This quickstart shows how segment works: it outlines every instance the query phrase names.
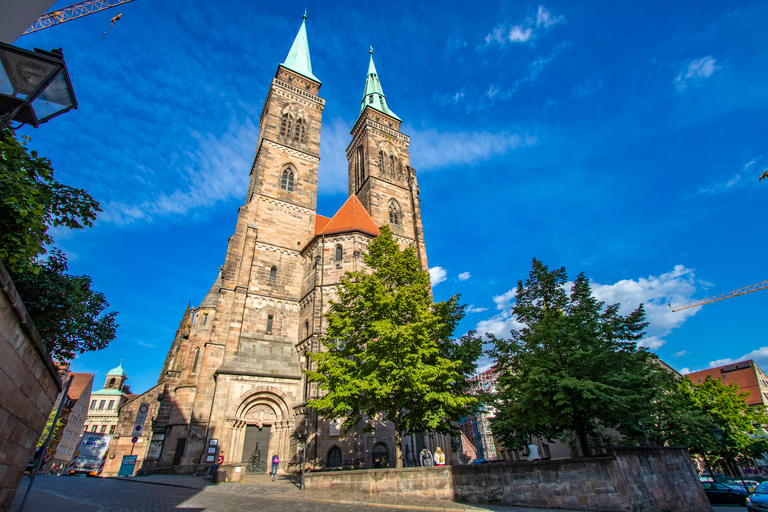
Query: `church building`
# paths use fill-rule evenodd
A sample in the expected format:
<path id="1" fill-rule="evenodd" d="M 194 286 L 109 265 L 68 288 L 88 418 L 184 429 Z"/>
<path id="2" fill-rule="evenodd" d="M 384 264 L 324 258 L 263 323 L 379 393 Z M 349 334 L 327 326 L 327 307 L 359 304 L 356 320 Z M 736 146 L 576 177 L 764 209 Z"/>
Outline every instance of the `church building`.
<path id="1" fill-rule="evenodd" d="M 384 466 L 395 467 L 394 428 L 380 419 L 375 433 L 341 432 L 337 423 L 327 421 L 303 407 L 318 391 L 301 372 L 311 365 L 306 353 L 319 351 L 324 318 L 341 277 L 347 272 L 361 270 L 367 245 L 379 232 L 379 226 L 388 224 L 402 246 L 415 245 L 423 268 L 428 269 L 416 175 L 409 158 L 409 137 L 400 131 L 402 120 L 393 112 L 385 96 L 371 54 L 359 113 L 346 152 L 348 163 L 348 200 L 329 218 L 317 212 L 318 176 L 321 124 L 325 101 L 319 96 L 321 81 L 312 71 L 305 18 L 284 62 L 276 68 L 259 121 L 259 134 L 248 186 L 218 277 L 198 307 L 187 307 L 155 388 L 133 402 L 153 404 L 146 435 L 153 447 L 140 465 L 148 471 L 200 472 L 222 453 L 228 480 L 237 480 L 245 473 L 266 471 L 266 461 L 278 453 L 281 472 L 300 469 L 306 431 L 308 468 L 371 468 L 377 459 Z M 403 440 L 405 465 L 415 465 L 419 449 L 442 447 L 450 460 L 457 456 L 448 436 L 413 433 Z M 136 417 L 126 409 L 126 418 Z"/>

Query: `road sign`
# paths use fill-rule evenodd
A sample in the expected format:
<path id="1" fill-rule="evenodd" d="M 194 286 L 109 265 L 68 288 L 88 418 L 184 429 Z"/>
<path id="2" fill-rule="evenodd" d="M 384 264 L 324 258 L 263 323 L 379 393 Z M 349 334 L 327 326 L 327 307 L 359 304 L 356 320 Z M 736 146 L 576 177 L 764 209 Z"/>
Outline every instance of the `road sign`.
<path id="1" fill-rule="evenodd" d="M 124 455 L 119 469 L 118 476 L 133 476 L 135 466 L 137 459 L 137 455 Z"/>
<path id="2" fill-rule="evenodd" d="M 150 406 L 150 404 L 146 403 L 141 403 L 138 410 L 133 431 L 133 435 L 136 436 L 141 435 L 143 428 Z"/>
<path id="3" fill-rule="evenodd" d="M 135 444 L 138 440 L 139 438 L 136 436 L 134 436 L 131 440 L 131 442 Z"/>

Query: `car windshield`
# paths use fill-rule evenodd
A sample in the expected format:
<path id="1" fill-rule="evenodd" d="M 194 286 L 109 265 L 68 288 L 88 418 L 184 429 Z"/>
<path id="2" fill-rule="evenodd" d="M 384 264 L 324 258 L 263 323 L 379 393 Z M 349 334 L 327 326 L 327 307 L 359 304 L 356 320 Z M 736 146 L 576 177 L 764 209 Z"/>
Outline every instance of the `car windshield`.
<path id="1" fill-rule="evenodd" d="M 755 489 L 754 493 L 768 494 L 768 482 L 763 482 Z"/>

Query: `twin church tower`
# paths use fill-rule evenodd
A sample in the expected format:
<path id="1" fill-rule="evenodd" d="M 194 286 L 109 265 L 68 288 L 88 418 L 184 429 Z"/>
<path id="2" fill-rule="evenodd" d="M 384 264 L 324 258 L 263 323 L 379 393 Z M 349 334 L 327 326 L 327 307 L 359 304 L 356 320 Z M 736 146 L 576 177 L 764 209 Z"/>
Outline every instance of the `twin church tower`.
<path id="1" fill-rule="evenodd" d="M 270 86 L 259 123 L 259 137 L 244 204 L 240 207 L 234 234 L 230 237 L 225 261 L 212 288 L 197 308 L 187 310 L 165 362 L 156 389 L 161 403 L 152 424 L 152 447 L 143 466 L 149 469 L 193 472 L 210 465 L 211 453 L 223 453 L 228 479 L 238 479 L 241 473 L 263 471 L 262 462 L 277 452 L 283 470 L 300 468 L 305 427 L 308 435 L 307 461 L 314 467 L 370 468 L 376 458 L 395 466 L 394 430 L 384 421 L 374 434 L 342 433 L 337 424 L 304 412 L 302 406 L 318 392 L 301 371 L 311 365 L 306 352 L 319 351 L 325 313 L 344 272 L 361 270 L 367 244 L 380 233 L 378 227 L 388 224 L 402 245 L 415 244 L 423 269 L 428 269 L 415 170 L 410 165 L 408 136 L 400 132 L 401 119 L 391 110 L 382 89 L 371 54 L 360 111 L 347 149 L 349 198 L 331 218 L 316 213 L 321 122 L 325 101 L 318 95 L 322 82 L 313 74 L 305 25 L 306 15 L 284 63 L 280 64 Z M 415 433 L 404 440 L 406 463 L 415 460 L 421 447 L 450 446 L 450 441 Z"/>

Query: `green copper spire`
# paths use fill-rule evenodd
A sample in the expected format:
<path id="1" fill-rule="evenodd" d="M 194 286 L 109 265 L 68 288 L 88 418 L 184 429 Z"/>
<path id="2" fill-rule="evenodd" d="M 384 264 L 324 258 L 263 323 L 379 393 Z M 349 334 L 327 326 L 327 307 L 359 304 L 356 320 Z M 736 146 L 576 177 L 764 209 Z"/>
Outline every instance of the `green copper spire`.
<path id="1" fill-rule="evenodd" d="M 302 24 L 285 61 L 282 65 L 287 68 L 306 77 L 319 83 L 321 83 L 319 79 L 313 75 L 311 63 L 305 24 L 307 16 L 305 11 L 303 18 Z"/>
<path id="2" fill-rule="evenodd" d="M 373 48 L 371 47 L 369 52 L 370 56 L 370 60 L 363 98 L 359 115 L 361 116 L 367 105 L 400 121 L 398 116 L 388 108 L 373 60 Z"/>

